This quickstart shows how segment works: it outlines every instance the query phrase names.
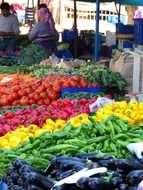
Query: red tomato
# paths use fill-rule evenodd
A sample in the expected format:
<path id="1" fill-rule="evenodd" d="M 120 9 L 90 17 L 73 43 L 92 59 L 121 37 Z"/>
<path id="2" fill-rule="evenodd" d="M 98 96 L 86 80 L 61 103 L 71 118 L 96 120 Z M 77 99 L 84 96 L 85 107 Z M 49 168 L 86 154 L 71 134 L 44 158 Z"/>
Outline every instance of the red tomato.
<path id="1" fill-rule="evenodd" d="M 53 92 L 48 93 L 48 98 L 53 101 L 54 99 L 55 101 L 58 97 L 57 93 L 53 91 Z"/>
<path id="2" fill-rule="evenodd" d="M 18 99 L 18 97 L 17 93 L 13 92 L 14 93 L 9 94 L 7 98 L 10 103 L 17 99 Z"/>
<path id="3" fill-rule="evenodd" d="M 44 88 L 43 87 L 39 87 L 34 91 L 38 94 L 41 94 L 44 90 Z"/>
<path id="4" fill-rule="evenodd" d="M 6 97 L 7 96 L 2 96 L 0 99 L 0 106 L 4 106 L 8 105 L 8 101 Z"/>
<path id="5" fill-rule="evenodd" d="M 45 98 L 47 99 L 44 99 L 44 102 L 47 106 L 50 105 L 50 101 L 49 98 Z"/>
<path id="6" fill-rule="evenodd" d="M 69 88 L 67 87 L 71 87 L 70 82 L 66 81 L 65 80 L 62 84 L 62 87 Z"/>
<path id="7" fill-rule="evenodd" d="M 13 101 L 11 105 L 14 106 L 16 106 L 20 104 L 19 100 L 14 100 L 16 101 Z"/>
<path id="8" fill-rule="evenodd" d="M 58 93 L 60 92 L 61 88 L 61 87 L 56 84 L 53 86 L 53 90 Z"/>
<path id="9" fill-rule="evenodd" d="M 40 92 L 40 97 L 44 99 L 48 97 L 47 93 L 46 92 L 42 92 L 41 94 Z"/>
<path id="10" fill-rule="evenodd" d="M 23 106 L 27 105 L 28 103 L 28 97 L 27 96 L 23 96 L 20 100 L 20 104 Z"/>
<path id="11" fill-rule="evenodd" d="M 28 95 L 34 91 L 30 88 L 26 88 L 24 89 L 27 95 Z"/>
<path id="12" fill-rule="evenodd" d="M 30 93 L 29 95 L 28 93 L 28 98 L 31 99 L 33 99 L 34 95 L 34 93 Z"/>
<path id="13" fill-rule="evenodd" d="M 44 105 L 44 101 L 45 100 L 41 99 L 36 103 L 39 105 Z"/>
<path id="14" fill-rule="evenodd" d="M 34 94 L 33 98 L 36 102 L 40 100 L 40 95 L 36 94 Z"/>
<path id="15" fill-rule="evenodd" d="M 35 104 L 35 100 L 33 99 L 29 99 L 28 102 L 29 105 L 31 105 Z"/>
<path id="16" fill-rule="evenodd" d="M 18 92 L 21 88 L 20 89 L 20 85 L 14 85 L 13 84 L 12 89 L 14 92 Z"/>
<path id="17" fill-rule="evenodd" d="M 17 93 L 19 97 L 22 97 L 26 95 L 26 94 L 25 90 L 22 89 L 17 92 Z"/>

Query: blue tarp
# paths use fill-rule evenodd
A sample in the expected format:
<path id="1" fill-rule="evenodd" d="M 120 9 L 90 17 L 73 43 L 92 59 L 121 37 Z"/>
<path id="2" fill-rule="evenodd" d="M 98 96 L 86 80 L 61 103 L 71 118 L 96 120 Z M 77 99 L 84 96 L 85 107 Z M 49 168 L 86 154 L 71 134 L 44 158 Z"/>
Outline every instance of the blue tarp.
<path id="1" fill-rule="evenodd" d="M 143 6 L 143 0 L 100 0 L 100 3 L 105 2 L 114 2 L 122 4 L 131 5 L 139 6 Z M 89 2 L 96 2 L 96 0 L 78 0 L 76 1 Z"/>
<path id="2" fill-rule="evenodd" d="M 116 3 L 124 4 L 129 5 L 139 6 L 143 6 L 143 0 L 115 0 Z M 109 0 L 107 0 L 107 1 L 108 1 Z"/>

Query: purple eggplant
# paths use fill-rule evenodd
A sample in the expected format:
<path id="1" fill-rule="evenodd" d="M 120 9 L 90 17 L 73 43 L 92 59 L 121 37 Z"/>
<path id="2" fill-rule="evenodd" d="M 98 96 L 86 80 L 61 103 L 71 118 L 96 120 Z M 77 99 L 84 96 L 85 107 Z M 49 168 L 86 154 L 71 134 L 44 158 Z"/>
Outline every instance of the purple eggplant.
<path id="1" fill-rule="evenodd" d="M 69 170 L 64 172 L 63 172 L 59 175 L 58 180 L 61 180 L 73 174 L 73 170 Z"/>
<path id="2" fill-rule="evenodd" d="M 127 183 L 131 185 L 132 187 L 132 185 L 136 185 L 140 183 L 143 179 L 143 170 L 134 170 L 129 173 L 128 174 L 126 177 L 126 179 Z"/>
<path id="3" fill-rule="evenodd" d="M 115 159 L 113 158 L 109 159 L 106 160 L 102 159 L 99 161 L 98 160 L 98 164 L 99 166 L 108 168 L 110 170 L 115 170 L 116 168 L 115 163 Z"/>
<path id="4" fill-rule="evenodd" d="M 120 190 L 129 190 L 129 188 L 128 184 L 122 183 L 121 183 L 118 188 Z"/>
<path id="5" fill-rule="evenodd" d="M 113 177 L 111 180 L 111 182 L 112 186 L 117 188 L 123 181 L 123 179 L 119 177 Z"/>
<path id="6" fill-rule="evenodd" d="M 82 188 L 83 188 L 83 189 L 88 187 L 88 183 L 90 178 L 88 177 L 82 177 L 78 179 L 76 183 L 77 187 Z"/>
<path id="7" fill-rule="evenodd" d="M 28 185 L 28 186 L 27 190 L 43 190 L 35 185 Z"/>
<path id="8" fill-rule="evenodd" d="M 127 174 L 131 171 L 135 170 L 139 170 L 143 169 L 143 164 L 139 163 L 141 162 L 135 158 L 130 158 L 126 159 L 119 159 L 116 161 L 116 165 L 118 169 L 125 170 L 123 171 Z"/>
<path id="9" fill-rule="evenodd" d="M 88 181 L 88 185 L 89 189 L 94 190 L 104 190 L 102 189 L 107 190 L 111 190 L 111 186 L 110 185 L 107 181 L 108 180 L 104 180 L 106 179 L 99 177 L 101 178 L 90 178 Z"/>
<path id="10" fill-rule="evenodd" d="M 83 159 L 87 159 L 92 161 L 95 162 L 99 161 L 102 157 L 103 159 L 103 154 L 100 155 L 99 153 L 78 153 L 76 156 L 79 158 Z"/>

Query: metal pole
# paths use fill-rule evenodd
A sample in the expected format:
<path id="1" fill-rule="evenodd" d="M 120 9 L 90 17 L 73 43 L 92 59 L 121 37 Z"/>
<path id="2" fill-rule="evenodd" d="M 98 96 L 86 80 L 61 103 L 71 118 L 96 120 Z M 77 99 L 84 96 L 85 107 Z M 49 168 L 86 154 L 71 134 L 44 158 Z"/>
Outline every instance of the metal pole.
<path id="1" fill-rule="evenodd" d="M 99 21 L 100 7 L 100 0 L 96 0 L 96 28 L 95 32 L 96 30 L 95 37 L 95 53 L 94 51 L 95 55 L 95 61 L 98 61 L 99 59 Z"/>
<path id="2" fill-rule="evenodd" d="M 78 57 L 77 56 L 77 11 L 76 0 L 74 0 L 74 28 L 73 26 L 74 34 L 74 58 Z"/>

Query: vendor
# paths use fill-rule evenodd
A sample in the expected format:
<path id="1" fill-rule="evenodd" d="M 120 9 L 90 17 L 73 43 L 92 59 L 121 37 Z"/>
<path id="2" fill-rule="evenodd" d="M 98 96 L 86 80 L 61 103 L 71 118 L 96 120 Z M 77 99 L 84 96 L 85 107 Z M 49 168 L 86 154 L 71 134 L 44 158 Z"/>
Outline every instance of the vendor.
<path id="1" fill-rule="evenodd" d="M 0 51 L 9 51 L 7 50 L 15 51 L 16 49 L 16 37 L 19 33 L 19 24 L 18 19 L 15 15 L 10 13 L 10 5 L 7 3 L 5 2 L 0 5 L 1 12 L 0 17 Z"/>
<path id="2" fill-rule="evenodd" d="M 36 43 L 43 47 L 43 48 L 47 49 L 50 54 L 56 52 L 57 48 L 57 44 L 59 37 L 58 33 L 55 27 L 55 23 L 51 13 L 49 9 L 45 7 L 38 9 L 38 21 L 33 28 L 31 23 L 29 23 L 29 32 L 28 37 Z"/>

